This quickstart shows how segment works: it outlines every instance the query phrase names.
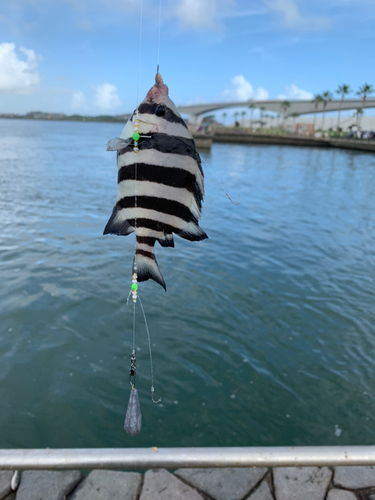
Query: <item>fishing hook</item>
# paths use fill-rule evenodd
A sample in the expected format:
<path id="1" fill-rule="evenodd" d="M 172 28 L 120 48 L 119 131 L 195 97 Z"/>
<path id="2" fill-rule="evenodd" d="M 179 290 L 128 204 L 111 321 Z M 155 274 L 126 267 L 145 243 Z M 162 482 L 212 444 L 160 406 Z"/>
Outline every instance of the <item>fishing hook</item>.
<path id="1" fill-rule="evenodd" d="M 225 194 L 231 203 L 235 205 L 239 205 L 241 202 L 241 198 L 239 194 L 239 201 L 238 203 L 234 202 L 233 201 L 228 194 L 229 193 L 225 193 Z"/>
<path id="2" fill-rule="evenodd" d="M 151 386 L 151 396 L 152 402 L 155 404 L 159 404 L 157 403 L 161 402 L 162 398 L 160 397 L 156 402 L 154 399 L 154 388 L 155 387 Z"/>

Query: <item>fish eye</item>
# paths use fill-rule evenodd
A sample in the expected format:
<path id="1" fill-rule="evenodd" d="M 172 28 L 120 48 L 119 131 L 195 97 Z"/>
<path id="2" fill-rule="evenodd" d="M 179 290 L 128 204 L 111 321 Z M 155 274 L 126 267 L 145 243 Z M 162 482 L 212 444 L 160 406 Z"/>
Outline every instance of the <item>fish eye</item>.
<path id="1" fill-rule="evenodd" d="M 165 114 L 166 110 L 166 106 L 163 104 L 161 104 L 156 107 L 155 114 L 158 116 L 163 116 Z"/>

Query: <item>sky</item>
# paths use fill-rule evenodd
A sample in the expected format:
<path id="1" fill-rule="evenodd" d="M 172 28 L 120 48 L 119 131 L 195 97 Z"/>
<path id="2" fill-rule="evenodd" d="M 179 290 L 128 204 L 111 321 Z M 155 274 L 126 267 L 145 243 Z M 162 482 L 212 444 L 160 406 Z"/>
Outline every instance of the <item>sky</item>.
<path id="1" fill-rule="evenodd" d="M 23 113 L 34 111 L 91 115 L 129 113 L 136 107 L 138 94 L 140 102 L 153 84 L 158 60 L 164 81 L 168 86 L 171 99 L 178 105 L 249 99 L 310 99 L 314 94 L 329 90 L 334 92 L 341 83 L 349 84 L 354 91 L 364 83 L 375 84 L 375 29 L 375 2 L 371 0 L 202 0 L 161 0 L 160 44 L 159 43 L 159 0 L 0 0 L 0 113 Z M 140 30 L 141 6 L 142 10 L 142 30 Z"/>

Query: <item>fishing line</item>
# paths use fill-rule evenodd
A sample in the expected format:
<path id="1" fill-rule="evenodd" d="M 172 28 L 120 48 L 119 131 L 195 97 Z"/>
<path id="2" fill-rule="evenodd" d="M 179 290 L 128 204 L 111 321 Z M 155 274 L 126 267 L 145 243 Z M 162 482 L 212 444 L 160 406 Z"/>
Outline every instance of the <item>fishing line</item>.
<path id="1" fill-rule="evenodd" d="M 138 297 L 144 319 L 147 336 L 148 341 L 150 362 L 151 382 L 151 396 L 152 402 L 156 404 L 160 402 L 161 398 L 156 401 L 154 399 L 154 378 L 153 363 L 151 342 L 149 330 L 147 321 L 145 313 L 141 299 L 138 294 Z M 160 50 L 161 26 L 161 0 L 159 0 L 159 15 L 158 38 L 157 66 L 157 75 L 159 72 Z M 136 190 L 137 170 L 137 162 L 135 165 L 135 209 L 137 206 L 137 194 Z M 138 112 L 138 94 L 137 96 L 137 114 Z M 136 216 L 135 218 L 135 230 L 136 228 Z M 140 26 L 140 31 L 142 28 Z M 142 6 L 141 11 L 142 13 Z M 135 271 L 136 273 L 136 266 Z M 139 62 L 140 65 L 140 59 Z"/>
<path id="2" fill-rule="evenodd" d="M 135 302 L 133 302 L 133 338 L 132 349 L 134 350 L 136 349 L 135 340 L 135 323 L 136 315 Z"/>
<path id="3" fill-rule="evenodd" d="M 159 18 L 158 37 L 158 46 L 157 65 L 157 73 L 159 73 L 160 54 L 160 46 L 161 28 L 161 0 L 159 0 Z"/>
<path id="4" fill-rule="evenodd" d="M 140 13 L 139 36 L 139 45 L 138 64 L 137 87 L 136 115 L 138 115 L 139 96 L 140 78 L 141 53 L 142 41 L 142 32 L 143 10 L 143 0 L 141 0 L 140 5 Z M 135 340 L 136 338 L 135 328 L 136 320 L 136 297 L 133 293 L 133 332 L 132 351 L 132 355 L 135 354 L 136 346 Z M 137 162 L 135 162 L 135 194 L 134 192 L 135 200 L 135 209 L 137 206 L 137 191 L 136 187 L 137 175 Z M 136 254 L 135 252 L 133 268 L 133 273 L 137 272 Z M 137 227 L 136 210 L 135 212 L 135 232 Z M 132 288 L 130 292 L 132 294 Z M 134 379 L 134 385 L 135 383 L 135 377 Z M 134 273 L 132 277 L 134 278 Z M 136 241 L 135 246 L 136 248 Z"/>
<path id="5" fill-rule="evenodd" d="M 152 401 L 156 404 L 160 402 L 162 398 L 159 398 L 156 402 L 154 399 L 154 377 L 153 368 L 152 351 L 151 344 L 150 335 L 147 322 L 146 317 L 143 306 L 140 296 L 138 296 L 138 297 L 143 315 L 144 320 L 147 334 L 149 349 L 150 362 L 151 380 L 151 397 Z"/>
<path id="6" fill-rule="evenodd" d="M 139 49 L 138 64 L 138 68 L 137 89 L 137 93 L 136 110 L 138 110 L 139 96 L 140 75 L 141 56 L 142 36 L 142 30 L 143 10 L 143 0 L 141 0 L 140 7 L 140 17 L 139 38 Z"/>
<path id="7" fill-rule="evenodd" d="M 212 172 L 215 176 L 222 188 L 225 194 L 231 203 L 235 205 L 239 205 L 241 202 L 241 198 L 239 194 L 239 202 L 237 203 L 233 201 L 227 192 L 226 192 L 222 182 L 214 170 L 205 159 L 201 156 L 200 155 L 201 160 L 210 168 Z"/>
<path id="8" fill-rule="evenodd" d="M 137 227 L 137 218 L 136 214 L 137 206 L 137 160 L 134 163 L 134 206 L 135 210 L 134 219 L 135 245 L 135 253 L 133 266 L 132 283 L 131 290 L 127 300 L 132 294 L 133 306 L 133 338 L 131 362 L 130 377 L 130 382 L 134 391 L 135 387 L 136 359 L 136 303 L 138 298 L 140 304 L 145 324 L 148 341 L 151 373 L 151 398 L 154 403 L 159 403 L 161 399 L 154 401 L 154 379 L 152 353 L 150 335 L 146 317 L 142 302 L 139 295 L 137 293 L 138 287 L 137 264 L 137 237 L 136 233 Z M 141 0 L 140 12 L 139 39 L 138 77 L 137 80 L 137 103 L 136 110 L 133 122 L 134 124 L 134 132 L 132 136 L 134 140 L 133 147 L 134 153 L 138 154 L 139 150 L 138 145 L 138 141 L 140 137 L 149 137 L 139 135 L 139 121 L 138 116 L 139 98 L 140 76 L 142 37 L 143 4 L 143 0 Z M 161 0 L 160 0 L 159 7 L 159 28 L 158 51 L 158 62 L 159 64 L 160 46 L 161 5 Z"/>
<path id="9" fill-rule="evenodd" d="M 224 192 L 226 196 L 232 204 L 237 205 L 239 205 L 241 202 L 241 198 L 239 194 L 239 202 L 237 203 L 233 201 L 227 192 L 226 192 L 222 182 L 214 170 L 211 166 L 202 156 L 198 154 L 196 160 L 200 158 L 211 170 L 215 176 Z M 190 147 L 190 146 L 184 139 L 177 137 L 176 138 L 185 144 Z"/>

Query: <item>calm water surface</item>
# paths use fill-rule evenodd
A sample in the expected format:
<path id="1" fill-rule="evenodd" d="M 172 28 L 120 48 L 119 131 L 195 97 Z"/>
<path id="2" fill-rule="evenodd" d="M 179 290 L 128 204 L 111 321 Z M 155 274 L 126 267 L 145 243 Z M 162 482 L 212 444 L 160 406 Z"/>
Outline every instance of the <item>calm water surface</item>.
<path id="1" fill-rule="evenodd" d="M 133 309 L 127 304 L 135 237 L 101 236 L 116 197 L 116 155 L 105 152 L 106 141 L 120 135 L 122 127 L 116 124 L 12 121 L 0 120 L 0 217 L 0 447 L 232 446 L 373 444 L 375 440 L 375 321 L 375 155 L 360 152 L 271 146 L 215 145 L 204 157 L 223 181 L 233 200 L 239 193 L 243 202 L 237 207 L 228 202 L 211 170 L 206 166 L 206 194 L 201 225 L 210 239 L 192 243 L 175 237 L 176 249 L 156 247 L 158 262 L 168 287 L 167 293 L 153 281 L 140 286 L 152 336 L 156 395 L 164 398 L 158 406 L 150 401 L 150 372 L 145 329 L 137 313 L 138 381 L 144 424 L 141 434 L 131 439 L 122 429 L 129 391 L 128 376 Z"/>

